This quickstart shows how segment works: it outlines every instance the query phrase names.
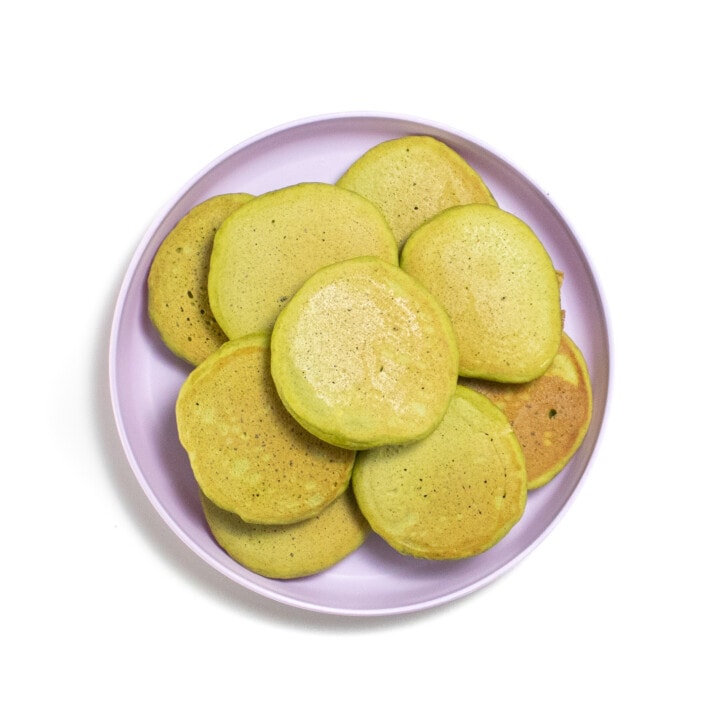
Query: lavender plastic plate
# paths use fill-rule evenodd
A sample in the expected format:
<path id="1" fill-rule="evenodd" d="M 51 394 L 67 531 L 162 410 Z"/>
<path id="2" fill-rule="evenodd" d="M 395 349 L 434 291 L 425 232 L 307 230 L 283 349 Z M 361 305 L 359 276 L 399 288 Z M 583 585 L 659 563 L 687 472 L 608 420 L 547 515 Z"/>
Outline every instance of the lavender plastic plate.
<path id="1" fill-rule="evenodd" d="M 607 323 L 600 290 L 587 258 L 568 224 L 542 191 L 503 158 L 464 133 L 426 121 L 397 115 L 354 114 L 323 116 L 291 123 L 247 140 L 215 160 L 188 183 L 151 225 L 132 259 L 118 297 L 111 334 L 110 359 L 111 396 L 117 424 L 127 458 L 143 490 L 163 520 L 190 549 L 225 576 L 261 595 L 284 604 L 324 613 L 359 616 L 399 614 L 437 606 L 486 586 L 524 558 L 553 529 L 579 488 L 599 436 L 608 394 L 610 353 Z M 379 141 L 410 134 L 431 134 L 451 146 L 481 173 L 502 208 L 516 214 L 533 227 L 558 267 L 566 274 L 561 294 L 566 312 L 566 330 L 581 348 L 587 360 L 594 393 L 594 417 L 585 442 L 562 473 L 546 486 L 530 493 L 524 517 L 498 545 L 477 557 L 458 561 L 424 561 L 401 556 L 373 534 L 360 549 L 326 572 L 304 579 L 283 581 L 264 578 L 240 566 L 220 549 L 208 531 L 200 507 L 197 488 L 186 455 L 177 438 L 174 416 L 175 397 L 190 368 L 164 348 L 146 313 L 146 277 L 155 252 L 167 233 L 186 212 L 208 197 L 225 192 L 259 193 L 305 181 L 334 182 L 355 159 Z"/>

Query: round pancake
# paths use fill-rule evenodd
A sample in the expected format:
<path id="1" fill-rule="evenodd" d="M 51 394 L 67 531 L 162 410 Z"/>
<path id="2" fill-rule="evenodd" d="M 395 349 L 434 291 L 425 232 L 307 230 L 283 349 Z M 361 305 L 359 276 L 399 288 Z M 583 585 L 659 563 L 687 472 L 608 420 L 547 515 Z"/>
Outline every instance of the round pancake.
<path id="1" fill-rule="evenodd" d="M 559 281 L 551 259 L 541 242 L 529 226 L 512 214 L 490 205 L 475 204 L 448 209 L 427 222 L 408 239 L 401 256 L 401 268 L 419 280 L 442 304 L 451 318 L 458 340 L 460 355 L 460 375 L 510 382 L 525 382 L 539 376 L 547 369 L 558 350 L 562 328 Z"/>
<path id="2" fill-rule="evenodd" d="M 355 453 L 326 444 L 300 427 L 285 410 L 275 391 L 269 371 L 269 338 L 267 334 L 257 334 L 228 342 L 195 369 L 181 387 L 176 404 L 176 415 L 180 440 L 188 454 L 195 477 L 202 491 L 212 502 L 252 523 L 282 524 L 296 522 L 314 516 L 342 493 L 348 485 Z"/>
<path id="3" fill-rule="evenodd" d="M 217 232 L 211 258 L 208 282 L 210 304 L 219 324 L 230 338 L 271 330 L 277 314 L 305 280 L 319 268 L 347 258 L 364 255 L 377 256 L 389 262 L 398 264 L 398 254 L 393 235 L 379 211 L 367 200 L 352 192 L 325 183 L 303 183 L 267 193 L 248 203 L 226 221 Z"/>
<path id="4" fill-rule="evenodd" d="M 334 565 L 362 545 L 369 531 L 367 522 L 359 511 L 352 493 L 350 488 L 320 513 L 304 521 L 288 525 L 267 525 L 246 523 L 239 517 L 218 507 L 201 494 L 202 507 L 210 530 L 219 545 L 235 560 L 252 571 L 269 578 L 288 579 L 303 577 L 318 573 Z"/>
<path id="5" fill-rule="evenodd" d="M 563 333 L 559 351 L 547 371 L 539 378 L 524 384 L 506 384 L 463 378 L 459 380 L 461 384 L 487 396 L 508 416 L 525 454 L 528 477 L 528 489 L 535 489 L 548 483 L 565 467 L 584 439 L 592 417 L 592 391 L 587 367 L 582 353 L 567 334 Z"/>
<path id="6" fill-rule="evenodd" d="M 148 312 L 165 345 L 175 354 L 193 365 L 197 365 L 225 342 L 227 337 L 215 320 L 208 300 L 207 281 L 211 251 L 216 230 L 229 215 L 254 196 L 243 193 L 232 193 L 212 197 L 196 206 L 183 216 L 162 242 L 152 262 L 148 277 Z"/>
<path id="7" fill-rule="evenodd" d="M 399 552 L 421 558 L 437 560 L 465 558 L 487 550 L 504 537 L 523 515 L 527 498 L 526 475 L 523 453 L 508 420 L 498 408 L 480 394 L 459 386 L 442 422 L 430 436 L 414 444 L 403 447 L 388 446 L 358 453 L 352 480 L 352 486 L 360 508 L 373 530 Z"/>
<path id="8" fill-rule="evenodd" d="M 481 176 L 457 153 L 446 144 L 430 136 L 409 136 L 383 142 L 373 147 L 351 165 L 337 183 L 341 187 L 352 190 L 368 198 L 380 208 L 393 231 L 400 247 L 414 230 L 430 218 L 446 208 L 467 203 L 482 203 L 497 204 Z"/>
<path id="9" fill-rule="evenodd" d="M 457 382 L 457 348 L 450 320 L 434 298 L 415 280 L 394 265 L 373 257 L 350 259 L 319 270 L 298 291 L 278 317 L 271 336 L 271 372 L 280 397 L 292 415 L 311 432 L 330 443 L 358 450 L 383 444 L 411 442 L 429 434 L 440 421 L 450 401 Z"/>

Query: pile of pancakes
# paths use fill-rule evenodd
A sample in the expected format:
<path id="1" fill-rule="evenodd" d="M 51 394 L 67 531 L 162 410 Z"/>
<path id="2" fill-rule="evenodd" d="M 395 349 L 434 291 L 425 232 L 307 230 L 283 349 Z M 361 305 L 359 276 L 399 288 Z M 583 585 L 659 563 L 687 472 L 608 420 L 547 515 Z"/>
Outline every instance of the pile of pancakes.
<path id="1" fill-rule="evenodd" d="M 565 331 L 560 295 L 562 275 L 533 229 L 520 218 L 500 208 L 483 179 L 457 152 L 436 138 L 414 135 L 382 142 L 360 156 L 335 183 L 305 182 L 255 196 L 241 192 L 210 197 L 184 216 L 159 247 L 148 276 L 148 313 L 164 344 L 191 367 L 175 403 L 178 432 L 199 487 L 201 504 L 211 534 L 230 556 L 254 572 L 272 578 L 297 578 L 324 571 L 360 547 L 372 530 L 400 553 L 431 560 L 453 560 L 482 553 L 503 539 L 524 515 L 528 493 L 554 479 L 583 442 L 592 414 L 592 393 L 584 355 Z"/>

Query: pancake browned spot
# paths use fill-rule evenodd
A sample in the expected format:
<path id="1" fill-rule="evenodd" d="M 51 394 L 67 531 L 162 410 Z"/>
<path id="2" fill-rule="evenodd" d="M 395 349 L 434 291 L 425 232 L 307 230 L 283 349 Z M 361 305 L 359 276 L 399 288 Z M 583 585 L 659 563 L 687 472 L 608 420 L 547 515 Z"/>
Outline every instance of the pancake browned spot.
<path id="1" fill-rule="evenodd" d="M 355 454 L 323 442 L 299 426 L 287 412 L 277 396 L 269 371 L 269 338 L 267 334 L 257 334 L 227 342 L 193 371 L 182 386 L 176 404 L 176 414 L 180 440 L 188 454 L 195 477 L 202 491 L 215 504 L 242 517 L 246 522 L 275 524 L 292 523 L 314 516 L 342 493 L 348 485 Z"/>
<path id="2" fill-rule="evenodd" d="M 168 234 L 158 249 L 152 263 L 148 278 L 148 312 L 163 341 L 171 351 L 193 365 L 197 365 L 225 342 L 227 337 L 217 323 L 208 302 L 207 281 L 211 251 L 216 230 L 229 215 L 254 196 L 244 193 L 231 193 L 212 197 L 191 209 Z"/>
<path id="3" fill-rule="evenodd" d="M 485 395 L 503 410 L 510 420 L 525 454 L 528 474 L 528 489 L 534 489 L 543 486 L 556 476 L 567 464 L 582 442 L 587 432 L 592 417 L 592 390 L 585 360 L 580 350 L 567 334 L 563 333 L 559 352 L 544 375 L 528 383 L 520 384 L 504 384 L 465 378 L 460 379 L 460 383 Z"/>

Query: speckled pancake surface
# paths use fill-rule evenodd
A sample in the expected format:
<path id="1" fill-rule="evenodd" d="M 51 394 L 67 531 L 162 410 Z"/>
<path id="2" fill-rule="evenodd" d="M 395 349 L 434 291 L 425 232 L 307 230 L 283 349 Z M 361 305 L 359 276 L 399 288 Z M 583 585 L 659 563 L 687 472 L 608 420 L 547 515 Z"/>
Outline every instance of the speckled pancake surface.
<path id="1" fill-rule="evenodd" d="M 236 561 L 251 570 L 266 577 L 284 579 L 304 577 L 318 573 L 336 564 L 362 545 L 369 531 L 367 522 L 359 511 L 352 492 L 350 488 L 320 513 L 302 522 L 286 525 L 268 525 L 247 523 L 237 516 L 218 507 L 201 494 L 201 501 L 206 520 L 213 536 L 221 547 Z"/>
<path id="2" fill-rule="evenodd" d="M 191 209 L 174 227 L 159 246 L 150 268 L 148 278 L 148 312 L 163 341 L 172 352 L 193 365 L 197 365 L 223 344 L 228 339 L 214 318 L 208 299 L 207 282 L 211 251 L 216 230 L 229 215 L 254 196 L 244 193 L 230 193 L 211 197 Z"/>
<path id="3" fill-rule="evenodd" d="M 586 363 L 581 351 L 567 334 L 563 333 L 559 352 L 546 372 L 540 377 L 528 383 L 518 384 L 496 383 L 474 379 L 461 378 L 459 383 L 488 397 L 508 416 L 525 454 L 529 489 L 535 489 L 548 483 L 565 467 L 584 439 L 592 417 L 592 391 Z"/>
<path id="4" fill-rule="evenodd" d="M 257 334 L 227 342 L 192 372 L 181 387 L 176 404 L 176 416 L 180 440 L 188 455 L 195 477 L 202 491 L 212 502 L 252 523 L 281 524 L 295 522 L 314 516 L 342 493 L 348 486 L 354 458 L 353 452 L 326 444 L 299 426 L 287 412 L 276 394 L 269 370 L 269 338 L 267 334 Z"/>
<path id="5" fill-rule="evenodd" d="M 496 206 L 496 201 L 480 175 L 462 157 L 446 144 L 430 136 L 414 135 L 383 142 L 371 148 L 353 163 L 338 181 L 339 186 L 352 190 L 368 198 L 381 209 L 394 233 L 400 247 L 414 230 L 431 217 L 448 207 L 470 203 L 488 203 Z"/>
<path id="6" fill-rule="evenodd" d="M 405 443 L 424 437 L 437 426 L 449 403 L 457 382 L 457 346 L 449 318 L 434 298 L 415 280 L 395 266 L 376 258 L 363 257 L 337 263 L 315 273 L 300 289 L 278 317 L 271 336 L 271 373 L 284 404 L 302 425 L 325 441 L 358 450 L 388 443 Z"/>
<path id="7" fill-rule="evenodd" d="M 522 450 L 508 420 L 500 410 L 482 395 L 459 386 L 439 427 L 428 438 L 404 447 L 388 446 L 358 453 L 353 475 L 352 486 L 360 508 L 373 530 L 401 553 L 432 560 L 458 559 L 475 555 L 488 549 L 504 537 L 523 515 L 527 497 L 526 472 Z"/>
<path id="8" fill-rule="evenodd" d="M 365 198 L 330 184 L 309 182 L 283 188 L 259 196 L 228 218 L 217 232 L 211 258 L 208 283 L 210 304 L 219 324 L 230 338 L 257 332 L 270 331 L 278 313 L 306 279 L 319 268 L 348 258 L 365 255 L 376 256 L 394 264 L 398 264 L 398 253 L 392 232 L 377 208 Z"/>
<path id="9" fill-rule="evenodd" d="M 460 354 L 460 375 L 506 382 L 525 382 L 540 376 L 549 366 L 559 347 L 562 325 L 559 279 L 551 259 L 538 237 L 526 223 L 512 214 L 491 205 L 476 204 L 457 207 L 444 211 L 424 224 L 408 240 L 401 254 L 401 268 L 418 279 L 439 300 L 450 316 L 457 336 Z"/>

